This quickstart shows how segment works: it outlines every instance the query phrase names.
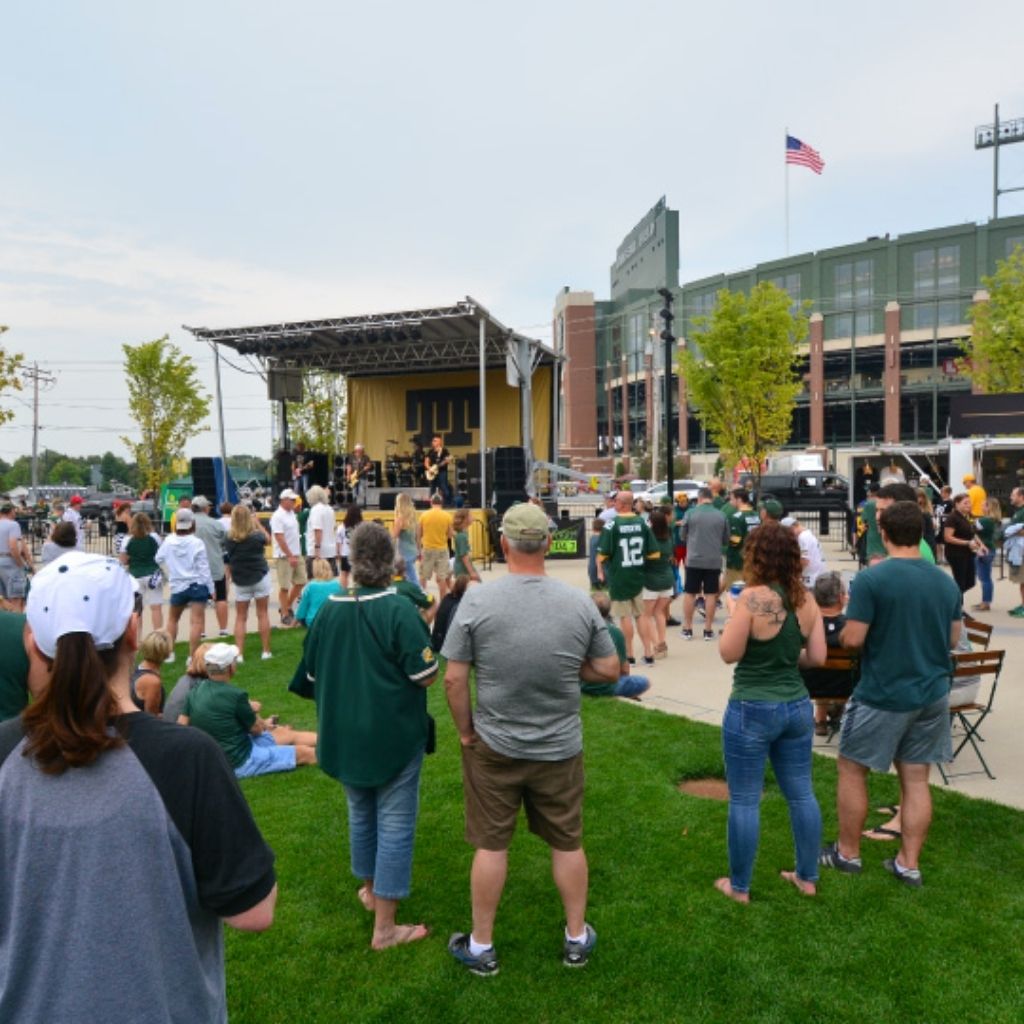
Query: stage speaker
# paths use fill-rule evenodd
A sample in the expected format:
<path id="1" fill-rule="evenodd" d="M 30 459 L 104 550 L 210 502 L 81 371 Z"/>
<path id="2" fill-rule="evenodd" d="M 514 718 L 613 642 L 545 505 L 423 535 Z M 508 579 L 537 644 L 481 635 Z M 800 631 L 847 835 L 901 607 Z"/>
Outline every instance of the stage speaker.
<path id="1" fill-rule="evenodd" d="M 291 455 L 289 451 L 285 450 L 279 450 L 275 457 L 275 479 L 278 489 L 283 489 L 291 486 Z"/>
<path id="2" fill-rule="evenodd" d="M 308 471 L 310 483 L 326 487 L 330 481 L 329 466 L 329 457 L 326 453 L 318 452 L 307 452 L 307 461 L 313 461 L 313 467 Z"/>
<path id="3" fill-rule="evenodd" d="M 382 489 L 379 493 L 379 508 L 383 511 L 395 511 L 396 500 L 399 490 L 395 489 Z"/>
<path id="4" fill-rule="evenodd" d="M 488 484 L 493 486 L 494 490 L 515 490 L 524 488 L 526 480 L 526 469 L 525 450 L 521 447 L 498 447 L 493 450 L 493 472 L 488 464 Z"/>
<path id="5" fill-rule="evenodd" d="M 302 371 L 298 369 L 272 369 L 268 371 L 267 381 L 268 399 L 272 401 L 286 401 L 299 402 L 303 401 L 303 378 Z"/>
<path id="6" fill-rule="evenodd" d="M 191 459 L 191 471 L 193 496 L 205 496 L 212 502 L 217 502 L 217 488 L 216 473 L 214 467 L 214 459 L 198 457 Z"/>
<path id="7" fill-rule="evenodd" d="M 503 489 L 495 488 L 493 492 L 494 496 L 494 508 L 497 514 L 501 516 L 514 504 L 527 501 L 528 497 L 524 489 Z"/>

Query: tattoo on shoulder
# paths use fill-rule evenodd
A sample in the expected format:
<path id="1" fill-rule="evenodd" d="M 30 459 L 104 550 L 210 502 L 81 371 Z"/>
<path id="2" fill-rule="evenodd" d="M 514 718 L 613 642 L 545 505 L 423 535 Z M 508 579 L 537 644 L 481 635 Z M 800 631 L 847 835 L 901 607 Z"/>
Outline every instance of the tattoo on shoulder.
<path id="1" fill-rule="evenodd" d="M 753 593 L 745 594 L 746 605 L 751 615 L 764 617 L 773 623 L 781 625 L 786 620 L 786 613 L 781 600 L 777 594 L 772 593 L 766 597 L 762 597 Z"/>

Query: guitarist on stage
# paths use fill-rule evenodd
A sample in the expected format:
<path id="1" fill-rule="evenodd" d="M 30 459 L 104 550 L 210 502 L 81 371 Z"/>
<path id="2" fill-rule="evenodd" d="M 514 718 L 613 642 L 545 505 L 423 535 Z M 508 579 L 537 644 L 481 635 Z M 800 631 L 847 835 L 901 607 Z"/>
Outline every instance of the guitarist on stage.
<path id="1" fill-rule="evenodd" d="M 367 477 L 371 473 L 372 465 L 370 458 L 366 454 L 363 444 L 356 444 L 346 462 L 346 473 L 348 486 L 352 493 L 352 502 L 365 504 L 366 486 Z"/>
<path id="2" fill-rule="evenodd" d="M 295 448 L 292 455 L 291 465 L 292 487 L 303 499 L 310 485 L 309 471 L 315 464 L 306 451 L 302 442 L 296 442 Z"/>
<path id="3" fill-rule="evenodd" d="M 433 435 L 431 446 L 426 453 L 424 459 L 425 474 L 428 487 L 441 493 L 444 505 L 452 505 L 452 498 L 448 475 L 448 466 L 451 460 L 450 451 L 444 446 L 441 435 Z"/>

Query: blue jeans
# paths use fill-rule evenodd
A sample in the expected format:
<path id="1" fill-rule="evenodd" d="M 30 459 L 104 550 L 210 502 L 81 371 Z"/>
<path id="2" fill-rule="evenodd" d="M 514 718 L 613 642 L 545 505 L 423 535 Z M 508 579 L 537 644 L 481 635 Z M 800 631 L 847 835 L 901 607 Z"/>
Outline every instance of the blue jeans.
<path id="1" fill-rule="evenodd" d="M 812 701 L 805 699 L 782 703 L 729 700 L 723 723 L 723 747 L 730 800 L 728 816 L 728 845 L 731 885 L 735 892 L 749 892 L 759 838 L 760 806 L 766 759 L 770 759 L 780 788 L 787 802 L 796 850 L 796 874 L 804 881 L 817 882 L 822 829 L 820 809 L 811 786 L 812 739 L 814 732 Z"/>
<path id="2" fill-rule="evenodd" d="M 650 687 L 650 683 L 647 677 L 638 675 L 623 675 L 614 686 L 613 691 L 613 695 L 619 697 L 629 697 L 638 696 L 647 691 Z"/>
<path id="3" fill-rule="evenodd" d="M 990 550 L 988 555 L 976 555 L 976 574 L 981 586 L 981 603 L 991 603 L 994 591 L 992 572 L 992 567 L 996 552 Z"/>
<path id="4" fill-rule="evenodd" d="M 349 814 L 351 870 L 358 879 L 373 879 L 373 894 L 384 899 L 399 900 L 408 896 L 410 890 L 413 850 L 418 809 L 420 775 L 424 754 L 421 749 L 393 780 L 377 788 L 364 788 L 345 785 Z"/>

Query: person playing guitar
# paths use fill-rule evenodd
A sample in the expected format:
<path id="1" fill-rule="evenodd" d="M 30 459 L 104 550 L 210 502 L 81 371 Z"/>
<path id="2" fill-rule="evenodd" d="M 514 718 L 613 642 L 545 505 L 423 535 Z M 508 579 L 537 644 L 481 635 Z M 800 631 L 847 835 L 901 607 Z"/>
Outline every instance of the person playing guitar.
<path id="1" fill-rule="evenodd" d="M 441 494 L 445 505 L 451 505 L 451 491 L 448 476 L 448 465 L 452 459 L 449 450 L 443 445 L 442 436 L 438 434 L 433 436 L 430 449 L 426 453 L 424 459 L 425 475 L 429 486 L 436 488 Z"/>
<path id="2" fill-rule="evenodd" d="M 353 501 L 358 503 L 362 500 L 365 505 L 365 498 L 366 478 L 372 470 L 372 462 L 366 454 L 363 444 L 356 444 L 346 462 L 347 484 L 353 495 Z"/>
<path id="3" fill-rule="evenodd" d="M 306 451 L 302 442 L 296 442 L 291 461 L 292 487 L 300 496 L 304 496 L 309 486 L 309 470 L 313 468 L 314 462 Z"/>

